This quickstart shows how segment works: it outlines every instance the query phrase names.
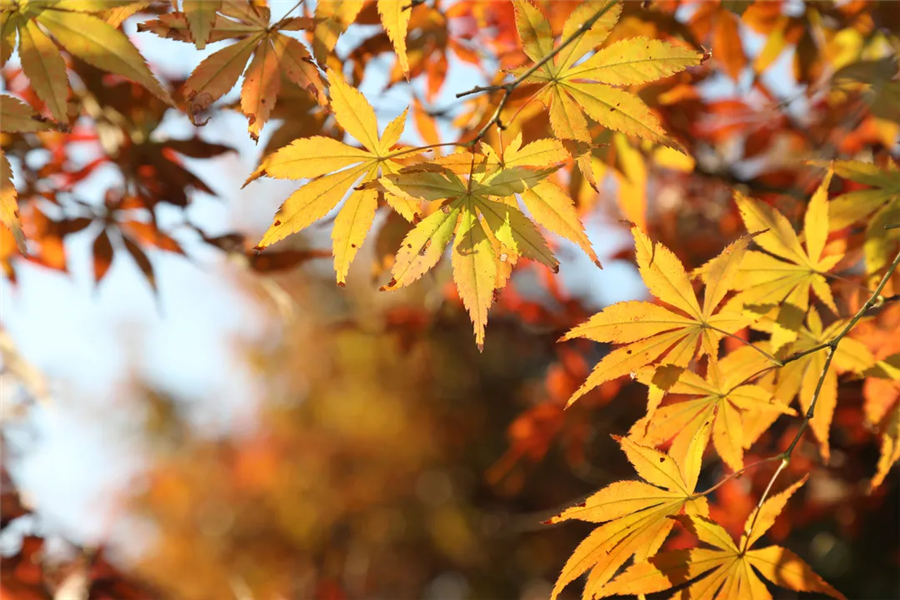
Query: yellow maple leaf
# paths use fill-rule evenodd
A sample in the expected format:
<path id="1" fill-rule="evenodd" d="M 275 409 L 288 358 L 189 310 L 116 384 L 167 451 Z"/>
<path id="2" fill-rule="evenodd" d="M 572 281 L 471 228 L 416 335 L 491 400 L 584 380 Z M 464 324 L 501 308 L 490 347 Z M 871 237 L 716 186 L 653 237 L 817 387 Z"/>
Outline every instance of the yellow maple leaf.
<path id="1" fill-rule="evenodd" d="M 321 65 L 327 65 L 327 56 L 334 48 L 339 38 L 355 20 L 365 4 L 365 0 L 317 0 L 314 16 L 317 22 L 313 32 L 312 43 L 315 59 Z"/>
<path id="2" fill-rule="evenodd" d="M 900 239 L 900 230 L 884 227 L 900 222 L 900 169 L 892 162 L 888 162 L 886 168 L 880 168 L 873 164 L 856 161 L 835 161 L 833 165 L 834 172 L 841 177 L 870 186 L 871 189 L 853 191 L 839 196 L 830 202 L 829 209 L 830 221 L 829 226 L 832 231 L 843 229 L 860 221 L 866 219 L 866 239 L 864 246 L 867 272 L 871 274 L 879 271 L 889 263 L 892 256 L 891 243 Z"/>
<path id="3" fill-rule="evenodd" d="M 657 446 L 669 440 L 690 437 L 707 422 L 713 422 L 712 440 L 717 452 L 724 462 L 735 471 L 743 468 L 743 452 L 756 440 L 744 437 L 744 415 L 760 412 L 772 412 L 776 414 L 797 414 L 794 410 L 774 400 L 772 392 L 760 386 L 743 382 L 760 370 L 758 356 L 764 361 L 769 362 L 752 348 L 743 346 L 709 367 L 709 373 L 705 379 L 690 371 L 684 372 L 676 383 L 667 389 L 667 393 L 697 396 L 658 408 L 653 415 L 640 420 L 632 427 L 632 437 L 649 445 Z M 653 370 L 642 370 L 636 378 L 640 381 L 652 386 Z"/>
<path id="4" fill-rule="evenodd" d="M 699 303 L 683 265 L 671 251 L 660 243 L 655 244 L 637 227 L 633 227 L 638 267 L 644 282 L 655 297 L 672 308 L 644 301 L 626 301 L 609 306 L 563 336 L 562 341 L 582 337 L 601 343 L 614 343 L 622 345 L 608 354 L 596 365 L 586 381 L 569 400 L 569 405 L 602 382 L 633 373 L 662 357 L 663 364 L 674 367 L 665 385 L 675 384 L 679 374 L 696 356 L 707 355 L 712 363 L 717 360 L 719 340 L 725 335 L 732 334 L 750 323 L 751 319 L 737 312 L 725 310 L 717 311 L 719 305 L 732 286 L 739 265 L 746 251 L 748 239 L 742 238 L 728 247 L 705 268 L 706 290 L 702 308 Z M 652 414 L 659 400 L 652 398 L 647 414 Z"/>
<path id="5" fill-rule="evenodd" d="M 870 488 L 873 489 L 881 485 L 892 467 L 900 460 L 900 352 L 879 360 L 865 374 L 863 411 L 867 425 L 879 432 L 881 439 L 881 451 L 876 471 L 870 482 Z"/>
<path id="6" fill-rule="evenodd" d="M 257 246 L 263 248 L 275 243 L 323 218 L 360 182 L 370 182 L 382 175 L 398 172 L 403 166 L 395 160 L 401 153 L 408 156 L 415 153 L 407 150 L 392 150 L 402 133 L 407 115 L 406 110 L 386 127 L 379 137 L 375 112 L 360 92 L 345 82 L 337 72 L 329 71 L 331 102 L 336 120 L 344 130 L 362 143 L 363 148 L 356 148 L 334 139 L 320 136 L 299 139 L 268 156 L 244 185 L 264 175 L 272 178 L 313 179 L 291 195 L 282 205 Z M 380 195 L 373 189 L 357 189 L 348 197 L 336 219 L 332 234 L 335 272 L 338 284 L 343 285 L 353 259 L 363 243 L 372 224 Z M 388 193 L 384 198 L 397 212 L 410 221 L 417 217 L 418 205 L 407 198 Z"/>
<path id="7" fill-rule="evenodd" d="M 559 200 L 543 180 L 559 167 L 553 166 L 567 158 L 563 146 L 554 140 L 539 140 L 521 147 L 521 137 L 517 139 L 500 154 L 484 142 L 479 153 L 468 151 L 455 153 L 428 163 L 412 166 L 381 178 L 377 186 L 388 194 L 438 204 L 433 212 L 408 233 L 402 242 L 393 266 L 391 280 L 382 290 L 400 289 L 414 282 L 436 265 L 455 232 L 452 258 L 453 276 L 459 293 L 473 323 L 477 346 L 482 349 L 488 312 L 496 291 L 504 286 L 519 256 L 530 258 L 556 271 L 559 264 L 537 227 L 519 209 L 515 196 L 520 194 L 527 205 L 540 207 L 538 219 L 590 248 L 573 208 Z"/>
<path id="8" fill-rule="evenodd" d="M 18 249 L 21 253 L 26 254 L 25 240 L 18 214 L 18 196 L 12 178 L 12 169 L 4 153 L 0 150 L 0 221 L 12 234 Z M 32 111 L 30 107 L 17 99 L 7 95 L 0 95 L 0 130 L 5 133 L 28 132 L 33 132 L 51 129 L 51 125 Z"/>
<path id="9" fill-rule="evenodd" d="M 832 293 L 824 274 L 830 271 L 842 258 L 841 254 L 822 255 L 829 229 L 829 207 L 827 193 L 831 178 L 830 170 L 809 202 L 804 222 L 805 249 L 789 221 L 776 209 L 736 192 L 734 196 L 747 231 L 753 233 L 755 243 L 766 252 L 749 251 L 740 266 L 734 287 L 739 291 L 729 303 L 729 309 L 736 310 L 745 309 L 761 315 L 774 309 L 777 314 L 771 342 L 774 351 L 796 339 L 797 332 L 810 306 L 810 289 L 835 315 L 837 311 Z"/>
<path id="10" fill-rule="evenodd" d="M 751 550 L 752 545 L 770 528 L 792 495 L 805 482 L 805 478 L 769 499 L 748 517 L 744 533 L 739 543 L 735 542 L 724 528 L 704 516 L 686 515 L 676 517 L 685 527 L 713 549 L 699 548 L 660 553 L 646 560 L 635 563 L 608 585 L 604 595 L 630 595 L 660 592 L 690 581 L 690 585 L 679 592 L 672 598 L 722 600 L 771 600 L 772 595 L 756 572 L 776 585 L 796 591 L 821 593 L 841 600 L 845 597 L 815 573 L 810 566 L 790 550 L 777 546 Z"/>
<path id="11" fill-rule="evenodd" d="M 406 45 L 406 39 L 412 10 L 411 3 L 393 0 L 378 0 L 377 9 L 383 26 L 395 50 L 402 71 L 408 78 L 409 74 L 409 64 Z"/>
<path id="12" fill-rule="evenodd" d="M 704 55 L 687 47 L 644 37 L 621 40 L 594 53 L 584 61 L 578 62 L 606 39 L 618 19 L 622 9 L 621 4 L 612 0 L 594 0 L 585 3 L 574 10 L 564 25 L 561 40 L 568 40 L 588 23 L 588 29 L 528 77 L 524 82 L 542 85 L 536 97 L 548 107 L 551 126 L 558 137 L 588 143 L 592 141 L 584 114 L 609 129 L 668 145 L 678 145 L 666 135 L 657 117 L 637 95 L 618 86 L 640 85 L 669 76 L 701 63 Z M 539 63 L 554 51 L 554 42 L 548 19 L 527 0 L 515 0 L 516 23 L 524 51 L 535 63 Z M 583 152 L 576 157 L 579 167 L 595 188 L 595 179 L 590 164 L 590 152 Z"/>
<path id="13" fill-rule="evenodd" d="M 568 509 L 547 522 L 552 523 L 573 519 L 602 524 L 580 543 L 565 565 L 552 591 L 551 599 L 555 599 L 566 586 L 584 573 L 590 570 L 583 597 L 597 598 L 609 595 L 605 587 L 622 565 L 633 556 L 638 563 L 658 552 L 675 522 L 670 518 L 683 510 L 689 514 L 708 516 L 708 505 L 705 497 L 694 494 L 704 451 L 711 433 L 708 421 L 689 438 L 673 445 L 668 454 L 637 443 L 628 438 L 616 438 L 636 472 L 646 481 L 623 481 L 615 482 L 591 496 L 583 503 Z"/>
<path id="14" fill-rule="evenodd" d="M 859 341 L 849 337 L 843 337 L 834 352 L 833 359 L 819 389 L 819 382 L 827 358 L 822 345 L 832 340 L 846 325 L 849 320 L 838 320 L 824 328 L 818 311 L 811 307 L 806 319 L 806 325 L 798 327 L 796 341 L 789 346 L 791 353 L 798 353 L 819 347 L 819 351 L 810 353 L 786 364 L 778 370 L 774 393 L 778 400 L 787 405 L 797 396 L 803 413 L 808 411 L 818 388 L 818 399 L 810 425 L 819 443 L 823 459 L 827 463 L 830 457 L 829 430 L 837 402 L 838 372 L 852 372 L 861 374 L 875 365 L 876 361 L 867 347 Z M 766 317 L 755 323 L 752 328 L 771 333 L 778 327 L 773 319 Z"/>

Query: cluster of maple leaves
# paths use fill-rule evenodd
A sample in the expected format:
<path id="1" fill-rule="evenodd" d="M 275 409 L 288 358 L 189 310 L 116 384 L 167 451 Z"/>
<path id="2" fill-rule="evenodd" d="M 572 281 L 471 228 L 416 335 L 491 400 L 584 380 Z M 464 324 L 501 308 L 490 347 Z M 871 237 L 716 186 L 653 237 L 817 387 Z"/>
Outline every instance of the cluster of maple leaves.
<path id="1" fill-rule="evenodd" d="M 155 275 L 146 248 L 182 253 L 181 244 L 157 224 L 157 206 L 188 207 L 192 191 L 212 192 L 179 158 L 212 158 L 231 150 L 199 138 L 159 141 L 154 134 L 169 109 L 182 110 L 198 128 L 243 77 L 237 105 L 255 141 L 274 120 L 279 120 L 245 186 L 262 177 L 306 181 L 283 203 L 258 243 L 246 244 L 235 234 L 212 236 L 187 222 L 203 241 L 246 257 L 261 272 L 323 256 L 323 252 L 267 249 L 333 214 L 332 252 L 337 284 L 342 287 L 382 208 L 391 213 L 378 237 L 396 237 L 378 272 L 385 291 L 412 286 L 449 254 L 456 295 L 470 316 L 479 350 L 484 346 L 489 311 L 509 287 L 515 270 L 536 263 L 558 272 L 557 244 L 541 228 L 574 243 L 600 267 L 582 221 L 611 175 L 634 242 L 638 272 L 655 300 L 614 303 L 562 336 L 616 345 L 564 402 L 569 405 L 595 390 L 629 377 L 647 388 L 648 411 L 619 442 L 643 482 L 617 482 L 557 518 L 603 523 L 572 554 L 553 594 L 590 569 L 584 597 L 657 592 L 692 580 L 682 597 L 771 597 L 756 572 L 779 586 L 842 597 L 795 555 L 777 546 L 751 550 L 802 484 L 769 496 L 770 481 L 738 542 L 712 520 L 706 493 L 695 490 L 708 442 L 732 475 L 750 467 L 744 456 L 782 415 L 801 423 L 795 438 L 779 457 L 786 466 L 808 423 L 826 463 L 841 378 L 865 379 L 864 416 L 881 438 L 881 457 L 870 485 L 877 488 L 900 457 L 900 348 L 881 334 L 894 322 L 900 201 L 900 171 L 896 164 L 896 40 L 873 25 L 874 11 L 865 1 L 790 13 L 778 2 L 711 2 L 694 5 L 687 19 L 676 17 L 679 1 L 661 0 L 648 7 L 601 0 L 538 7 L 525 0 L 503 3 L 457 2 L 450 7 L 395 0 L 317 1 L 314 11 L 275 19 L 263 1 L 208 0 L 165 3 L 87 0 L 2 0 L 0 39 L 6 87 L 22 99 L 2 95 L 3 142 L 0 252 L 6 277 L 15 278 L 14 262 L 22 259 L 65 270 L 65 237 L 92 227 L 95 281 L 103 279 L 118 248 L 128 253 L 155 288 Z M 752 88 L 774 105 L 791 104 L 768 89 L 760 77 L 792 45 L 795 81 L 833 91 L 820 105 L 824 140 L 782 110 L 777 119 L 745 100 L 705 102 L 696 85 L 718 70 L 738 85 L 752 69 Z M 720 181 L 718 214 L 734 216 L 730 228 L 681 243 L 676 218 L 668 226 L 663 202 L 653 215 L 647 196 L 652 168 Z M 137 31 L 196 46 L 227 42 L 196 67 L 173 95 L 153 74 L 120 25 L 140 13 L 151 13 Z M 465 91 L 453 124 L 460 132 L 458 140 L 442 140 L 434 123 L 442 111 L 428 106 L 445 83 L 449 52 L 462 61 L 481 66 L 479 26 L 495 28 L 490 44 L 501 68 L 488 85 Z M 366 59 L 387 51 L 397 55 L 388 85 L 425 76 L 425 93 L 381 130 L 373 106 L 358 89 Z M 733 162 L 756 160 L 773 167 L 752 178 L 703 156 L 733 138 L 743 143 Z M 79 185 L 106 164 L 116 167 L 122 178 L 98 203 L 79 200 Z M 348 54 L 349 71 L 334 48 L 352 24 L 382 26 Z M 713 549 L 659 551 L 676 522 Z M 768 37 L 753 62 L 735 41 L 742 26 Z M 714 257 L 690 272 L 674 251 L 705 243 L 697 254 Z M 777 166 L 792 151 L 828 159 L 809 162 L 787 174 Z M 677 196 L 678 215 L 703 219 L 701 205 Z M 87 141 L 98 152 L 85 166 L 73 157 L 73 146 Z M 410 112 L 424 147 L 401 142 Z M 16 190 L 7 153 L 20 159 L 23 183 Z M 24 159 L 35 149 L 50 155 L 38 169 Z M 828 105 L 846 108 L 847 122 L 832 122 Z M 817 48 L 824 18 L 829 53 Z M 679 194 L 661 176 L 656 190 Z M 864 147 L 877 161 L 851 159 Z M 791 208 L 772 201 L 782 196 L 798 200 Z M 21 68 L 6 65 L 15 51 Z M 846 193 L 831 194 L 838 181 Z"/>

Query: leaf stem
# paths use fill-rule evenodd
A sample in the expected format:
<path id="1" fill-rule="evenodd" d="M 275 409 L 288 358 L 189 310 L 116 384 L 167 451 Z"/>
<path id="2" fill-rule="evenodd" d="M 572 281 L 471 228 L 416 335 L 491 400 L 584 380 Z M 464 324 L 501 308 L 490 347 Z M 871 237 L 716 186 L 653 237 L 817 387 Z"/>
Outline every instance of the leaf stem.
<path id="1" fill-rule="evenodd" d="M 730 474 L 725 477 L 717 483 L 705 491 L 694 496 L 699 497 L 706 496 L 720 487 L 730 480 L 740 476 L 749 470 L 766 463 L 781 459 L 781 455 L 776 455 L 761 460 L 746 466 L 741 469 Z"/>
<path id="2" fill-rule="evenodd" d="M 456 142 L 446 142 L 442 143 L 429 145 L 418 147 L 405 148 L 394 152 L 384 157 L 385 159 L 389 159 L 415 152 L 419 152 L 436 148 L 452 146 L 464 146 L 466 145 Z"/>
<path id="3" fill-rule="evenodd" d="M 722 329 L 706 324 L 705 327 L 712 330 L 739 341 L 745 345 L 753 349 L 762 355 L 770 361 L 777 367 L 781 367 L 784 363 L 769 353 L 750 342 L 734 334 Z"/>

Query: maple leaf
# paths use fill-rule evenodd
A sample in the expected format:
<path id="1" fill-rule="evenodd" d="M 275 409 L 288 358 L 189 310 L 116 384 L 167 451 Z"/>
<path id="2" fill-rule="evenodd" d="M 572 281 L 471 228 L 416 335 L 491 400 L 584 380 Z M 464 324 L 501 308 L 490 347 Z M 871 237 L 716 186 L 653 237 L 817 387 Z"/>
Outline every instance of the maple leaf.
<path id="1" fill-rule="evenodd" d="M 397 254 L 392 270 L 392 279 L 382 290 L 400 289 L 414 282 L 436 265 L 455 233 L 452 260 L 454 281 L 473 323 L 477 346 L 482 350 L 488 311 L 494 299 L 494 292 L 504 286 L 516 261 L 520 255 L 542 263 L 556 272 L 559 264 L 538 229 L 519 209 L 514 196 L 519 193 L 527 204 L 538 207 L 538 219 L 587 247 L 595 258 L 571 204 L 563 202 L 549 186 L 524 199 L 528 191 L 538 189 L 546 177 L 559 167 L 554 165 L 566 159 L 565 149 L 555 140 L 538 140 L 522 147 L 519 136 L 500 155 L 487 144 L 480 145 L 484 153 L 461 152 L 421 165 L 415 165 L 380 179 L 378 183 L 386 192 L 426 202 L 439 201 L 435 210 L 406 235 Z M 468 181 L 459 176 L 468 174 Z"/>
<path id="2" fill-rule="evenodd" d="M 733 311 L 716 309 L 733 285 L 737 270 L 746 252 L 748 238 L 742 238 L 729 246 L 705 267 L 706 289 L 702 308 L 699 303 L 683 266 L 673 252 L 660 243 L 654 244 L 639 227 L 632 227 L 639 271 L 651 294 L 672 308 L 644 301 L 627 301 L 611 305 L 564 335 L 562 341 L 582 337 L 601 343 L 616 343 L 622 346 L 608 353 L 596 366 L 585 382 L 568 401 L 569 405 L 601 383 L 635 372 L 662 357 L 664 365 L 671 367 L 665 371 L 666 387 L 675 383 L 680 373 L 694 358 L 699 342 L 699 356 L 707 355 L 711 363 L 717 360 L 719 339 L 748 325 L 752 319 Z M 652 414 L 662 396 L 652 396 L 648 416 Z"/>
<path id="3" fill-rule="evenodd" d="M 749 251 L 740 266 L 734 287 L 739 291 L 729 303 L 729 309 L 766 313 L 776 307 L 775 326 L 771 342 L 775 351 L 796 338 L 798 330 L 810 306 L 810 289 L 834 314 L 838 313 L 832 293 L 824 274 L 830 271 L 842 258 L 842 254 L 823 255 L 829 228 L 829 206 L 827 194 L 832 174 L 830 170 L 809 202 L 804 221 L 805 249 L 789 221 L 776 209 L 748 197 L 736 191 L 734 197 L 748 232 L 760 232 L 752 238 L 758 246 L 767 252 Z"/>
<path id="4" fill-rule="evenodd" d="M 830 222 L 830 231 L 838 231 L 866 219 L 866 240 L 864 244 L 867 273 L 874 273 L 880 270 L 890 262 L 891 256 L 889 241 L 898 239 L 898 230 L 884 227 L 900 222 L 900 169 L 892 162 L 887 162 L 887 168 L 881 169 L 872 164 L 855 161 L 835 161 L 833 165 L 834 172 L 842 177 L 871 187 L 871 189 L 848 192 L 832 200 L 829 206 Z"/>
<path id="5" fill-rule="evenodd" d="M 318 63 L 322 65 L 327 64 L 327 56 L 334 48 L 339 38 L 355 20 L 365 4 L 365 0 L 319 0 L 316 4 L 314 16 L 317 22 L 312 35 L 312 45 L 315 58 Z"/>
<path id="6" fill-rule="evenodd" d="M 182 4 L 182 8 L 193 39 L 197 48 L 202 50 L 210 40 L 217 17 L 217 11 L 221 8 L 222 0 L 183 0 Z"/>
<path id="7" fill-rule="evenodd" d="M 4 153 L 0 150 L 0 221 L 13 235 L 19 252 L 26 254 L 25 239 L 18 216 L 18 195 L 12 179 L 12 170 L 9 162 Z M 5 133 L 14 133 L 33 132 L 51 129 L 52 125 L 33 112 L 31 108 L 17 99 L 6 95 L 0 95 L 0 130 Z"/>
<path id="8" fill-rule="evenodd" d="M 315 16 L 318 22 L 312 36 L 314 53 L 317 61 L 321 64 L 333 64 L 328 62 L 328 54 L 333 51 L 338 39 L 357 18 L 365 5 L 364 0 L 322 0 L 316 4 Z M 385 32 L 398 58 L 398 65 L 403 75 L 409 78 L 410 69 L 406 40 L 412 13 L 412 3 L 399 0 L 377 0 L 376 9 Z"/>
<path id="9" fill-rule="evenodd" d="M 322 104 L 328 104 L 323 92 L 324 82 L 305 45 L 282 32 L 310 29 L 316 26 L 316 20 L 303 17 L 286 17 L 274 23 L 270 22 L 270 11 L 267 7 L 249 3 L 233 2 L 209 3 L 205 1 L 185 5 L 186 12 L 173 12 L 139 24 L 138 31 L 149 31 L 161 37 L 194 43 L 199 46 L 228 39 L 238 40 L 207 57 L 195 68 L 184 85 L 183 91 L 188 104 L 187 113 L 195 125 L 197 116 L 233 88 L 243 73 L 244 81 L 241 90 L 241 110 L 248 118 L 248 132 L 255 142 L 269 118 L 281 90 L 282 74 L 291 82 L 308 91 Z"/>
<path id="10" fill-rule="evenodd" d="M 704 54 L 665 41 L 639 37 L 619 41 L 597 51 L 585 60 L 579 62 L 585 55 L 603 43 L 618 20 L 623 6 L 611 0 L 594 0 L 581 5 L 574 10 L 564 25 L 562 39 L 567 40 L 587 23 L 593 21 L 588 30 L 527 78 L 526 82 L 542 85 L 535 97 L 548 107 L 551 127 L 559 138 L 591 143 L 592 139 L 583 112 L 604 127 L 667 145 L 678 146 L 666 134 L 658 119 L 646 104 L 634 93 L 624 90 L 622 86 L 640 85 L 675 74 L 703 62 Z M 527 0 L 515 0 L 516 23 L 525 53 L 537 65 L 554 51 L 552 30 L 546 17 Z M 596 188 L 595 178 L 590 166 L 590 152 L 576 155 L 580 169 Z"/>
<path id="11" fill-rule="evenodd" d="M 900 460 L 900 353 L 878 363 L 888 363 L 892 366 L 890 378 L 879 378 L 871 377 L 865 382 L 863 411 L 868 425 L 878 430 L 881 436 L 880 455 L 875 474 L 870 481 L 870 488 L 874 489 L 881 485 L 892 467 Z"/>
<path id="12" fill-rule="evenodd" d="M 407 55 L 406 40 L 411 14 L 411 3 L 401 2 L 393 0 L 377 0 L 377 10 L 380 16 L 382 24 L 396 52 L 401 69 L 405 75 L 409 77 L 409 61 Z"/>
<path id="13" fill-rule="evenodd" d="M 122 76 L 140 84 L 173 107 L 173 99 L 152 75 L 143 58 L 124 33 L 96 15 L 113 7 L 128 5 L 130 1 L 92 1 L 77 0 L 14 2 L 4 0 L 2 4 L 4 44 L 12 46 L 17 35 L 19 42 L 19 56 L 23 70 L 36 94 L 46 106 L 55 120 L 68 124 L 69 118 L 67 104 L 70 93 L 65 61 L 53 40 L 74 56 L 99 69 Z M 3 51 L 3 64 L 12 52 Z"/>
<path id="14" fill-rule="evenodd" d="M 332 138 L 317 136 L 298 139 L 268 156 L 244 185 L 264 175 L 281 179 L 313 179 L 296 191 L 282 204 L 271 225 L 257 245 L 259 250 L 305 228 L 327 215 L 359 181 L 370 182 L 382 175 L 400 172 L 402 165 L 395 160 L 400 154 L 411 155 L 415 152 L 390 150 L 398 141 L 403 131 L 407 114 L 406 110 L 386 127 L 379 137 L 375 112 L 360 92 L 346 83 L 337 72 L 329 71 L 331 102 L 338 125 L 363 144 L 364 148 L 353 147 Z M 354 189 L 336 217 L 332 234 L 335 269 L 338 285 L 345 283 L 349 267 L 372 225 L 379 199 L 377 189 Z M 385 198 L 389 205 L 409 221 L 418 215 L 418 204 L 407 197 L 386 193 Z"/>
<path id="15" fill-rule="evenodd" d="M 710 436 L 710 423 L 706 423 L 690 438 L 679 440 L 667 454 L 635 442 L 628 438 L 614 437 L 643 481 L 623 481 L 615 482 L 591 496 L 583 503 L 568 509 L 547 522 L 552 523 L 573 519 L 602 524 L 580 543 L 565 565 L 552 591 L 551 600 L 555 599 L 566 586 L 590 569 L 583 598 L 599 598 L 610 594 L 605 587 L 621 566 L 634 555 L 636 562 L 641 562 L 657 552 L 673 527 L 674 521 L 670 518 L 683 510 L 688 514 L 709 516 L 706 498 L 694 493 L 700 470 L 703 452 Z"/>
<path id="16" fill-rule="evenodd" d="M 606 595 L 629 595 L 659 592 L 690 581 L 690 585 L 674 595 L 673 599 L 771 600 L 772 596 L 764 582 L 756 572 L 776 585 L 796 591 L 821 593 L 841 600 L 845 597 L 815 573 L 810 566 L 794 553 L 779 546 L 751 549 L 752 545 L 771 527 L 793 493 L 806 482 L 805 477 L 784 491 L 770 498 L 749 516 L 740 541 L 737 545 L 724 528 L 702 515 L 684 515 L 675 517 L 702 542 L 714 547 L 665 552 L 633 565 L 615 579 L 606 589 Z"/>
<path id="17" fill-rule="evenodd" d="M 859 341 L 845 336 L 836 347 L 831 365 L 823 380 L 816 404 L 815 413 L 810 423 L 811 428 L 819 443 L 824 462 L 830 459 L 829 432 L 837 401 L 838 381 L 838 372 L 852 372 L 861 374 L 875 365 L 876 361 L 867 347 Z M 816 392 L 826 361 L 824 349 L 806 355 L 785 365 L 778 370 L 775 394 L 782 403 L 788 404 L 797 396 L 803 413 L 808 411 Z M 849 320 L 839 320 L 824 328 L 818 311 L 811 307 L 806 318 L 807 327 L 798 327 L 796 341 L 790 345 L 791 352 L 797 353 L 820 347 L 834 338 L 846 325 Z M 772 333 L 777 326 L 771 318 L 764 318 L 754 324 L 752 328 Z"/>
<path id="18" fill-rule="evenodd" d="M 773 402 L 772 392 L 760 386 L 743 382 L 759 370 L 758 353 L 752 348 L 745 346 L 710 365 L 706 379 L 690 371 L 683 372 L 676 383 L 667 389 L 668 393 L 699 397 L 669 404 L 656 410 L 652 417 L 639 420 L 632 429 L 632 436 L 638 441 L 657 446 L 671 439 L 690 438 L 706 423 L 713 422 L 712 440 L 718 454 L 734 472 L 743 468 L 743 452 L 756 440 L 744 438 L 744 415 L 761 412 L 796 415 L 795 411 L 778 402 Z M 643 370 L 636 379 L 651 386 L 653 371 Z"/>

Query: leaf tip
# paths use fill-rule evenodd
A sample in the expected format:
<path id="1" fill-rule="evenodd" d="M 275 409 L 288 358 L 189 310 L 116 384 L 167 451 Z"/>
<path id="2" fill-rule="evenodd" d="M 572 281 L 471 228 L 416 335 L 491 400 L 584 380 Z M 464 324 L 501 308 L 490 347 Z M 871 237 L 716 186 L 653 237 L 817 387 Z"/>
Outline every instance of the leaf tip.
<path id="1" fill-rule="evenodd" d="M 597 259 L 593 261 L 596 266 L 600 269 L 602 270 L 603 268 L 603 266 L 600 260 L 598 259 Z"/>

